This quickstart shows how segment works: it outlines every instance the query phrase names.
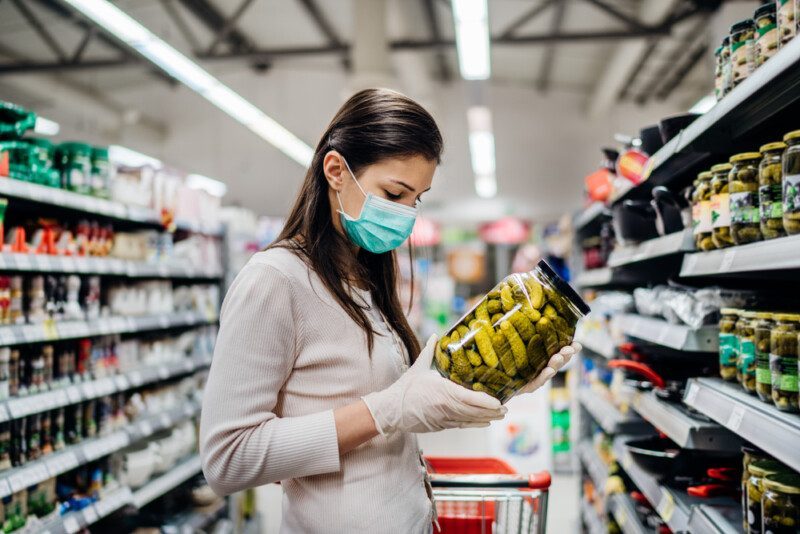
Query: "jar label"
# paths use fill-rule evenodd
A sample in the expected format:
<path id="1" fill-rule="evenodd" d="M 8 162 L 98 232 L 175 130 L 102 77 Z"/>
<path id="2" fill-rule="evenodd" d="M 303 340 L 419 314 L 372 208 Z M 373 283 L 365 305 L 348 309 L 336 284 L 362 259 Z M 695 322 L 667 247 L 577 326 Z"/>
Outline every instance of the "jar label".
<path id="1" fill-rule="evenodd" d="M 800 174 L 793 175 L 788 175 L 783 177 L 783 209 L 784 213 L 792 213 L 800 211 Z"/>
<path id="2" fill-rule="evenodd" d="M 735 334 L 729 333 L 719 333 L 719 348 L 720 364 L 723 366 L 732 366 L 736 364 L 737 357 L 736 352 L 736 343 L 737 339 Z"/>
<path id="3" fill-rule="evenodd" d="M 719 194 L 712 195 L 710 202 L 712 227 L 717 228 L 726 227 L 730 226 L 731 221 L 729 199 L 729 193 L 721 193 Z M 798 182 L 800 182 L 800 176 L 798 176 Z"/>
<path id="4" fill-rule="evenodd" d="M 740 340 L 737 358 L 737 366 L 742 374 L 746 376 L 755 376 L 755 346 L 752 340 L 744 339 L 746 340 Z"/>
<path id="5" fill-rule="evenodd" d="M 783 392 L 794 393 L 798 393 L 798 361 L 797 357 L 785 357 L 774 354 L 770 354 L 770 364 L 772 388 Z"/>
<path id="6" fill-rule="evenodd" d="M 759 66 L 776 53 L 778 48 L 778 32 L 776 23 L 772 23 L 758 29 L 758 36 L 755 45 L 755 49 L 756 65 Z"/>
<path id="7" fill-rule="evenodd" d="M 693 223 L 693 234 L 696 235 L 702 233 L 709 233 L 712 231 L 711 212 L 711 202 L 707 200 L 703 201 L 700 201 L 695 204 L 692 209 Z"/>
<path id="8" fill-rule="evenodd" d="M 754 51 L 754 40 L 747 40 L 732 44 L 731 49 L 731 57 L 733 84 L 737 85 L 749 76 L 753 70 L 755 62 Z"/>
<path id="9" fill-rule="evenodd" d="M 756 350 L 756 383 L 770 385 L 771 383 L 770 358 L 769 352 L 764 352 Z"/>
<path id="10" fill-rule="evenodd" d="M 781 184 L 772 184 L 759 187 L 759 200 L 761 221 L 765 221 L 769 219 L 781 219 L 783 214 L 782 195 Z"/>
<path id="11" fill-rule="evenodd" d="M 781 38 L 781 43 L 785 43 L 792 39 L 796 34 L 795 19 L 795 6 L 793 0 L 779 0 L 777 15 L 777 23 Z"/>
<path id="12" fill-rule="evenodd" d="M 759 223 L 759 213 L 758 194 L 755 192 L 730 193 L 730 214 L 732 223 Z"/>

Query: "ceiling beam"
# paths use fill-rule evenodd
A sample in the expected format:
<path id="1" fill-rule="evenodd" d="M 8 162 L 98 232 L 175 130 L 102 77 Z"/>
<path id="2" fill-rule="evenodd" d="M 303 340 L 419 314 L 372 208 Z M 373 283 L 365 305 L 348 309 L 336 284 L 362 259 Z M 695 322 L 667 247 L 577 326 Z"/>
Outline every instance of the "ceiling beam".
<path id="1" fill-rule="evenodd" d="M 23 0 L 12 0 L 13 4 L 22 15 L 28 23 L 45 43 L 60 61 L 65 61 L 67 57 L 63 49 L 39 20 L 30 8 Z"/>
<path id="2" fill-rule="evenodd" d="M 499 35 L 500 38 L 507 38 L 511 37 L 523 26 L 537 17 L 552 5 L 558 2 L 558 0 L 541 0 L 541 2 L 524 13 L 505 28 Z"/>
<path id="3" fill-rule="evenodd" d="M 207 0 L 179 0 L 184 7 L 189 11 L 211 32 L 216 34 L 223 28 L 226 20 L 222 13 Z M 239 29 L 232 29 L 225 38 L 225 41 L 232 49 L 238 51 L 255 49 L 255 44 Z"/>
<path id="4" fill-rule="evenodd" d="M 429 32 L 434 41 L 442 41 L 442 36 L 434 0 L 422 0 L 422 5 Z M 442 81 L 449 82 L 452 77 L 445 53 L 442 47 L 438 47 L 435 52 L 436 63 L 439 77 Z"/>
<path id="5" fill-rule="evenodd" d="M 178 11 L 174 2 L 177 0 L 160 0 L 161 4 L 169 17 L 178 29 L 184 39 L 192 50 L 196 52 L 200 50 L 200 45 L 199 41 L 194 34 L 183 17 Z"/>
<path id="6" fill-rule="evenodd" d="M 94 25 L 86 30 L 82 39 L 79 44 L 70 58 L 70 63 L 79 63 L 84 53 L 90 42 L 94 36 L 96 30 Z"/>
<path id="7" fill-rule="evenodd" d="M 235 29 L 238 22 L 242 16 L 252 4 L 255 0 L 242 0 L 239 6 L 229 18 L 225 20 L 221 28 L 217 32 L 213 40 L 207 49 L 207 53 L 212 54 L 215 52 L 220 43 L 226 39 L 231 32 Z"/>
<path id="8" fill-rule="evenodd" d="M 663 101 L 669 97 L 672 93 L 683 81 L 686 77 L 693 69 L 706 55 L 709 48 L 707 42 L 699 42 L 694 48 L 677 71 L 673 75 L 659 90 L 656 94 L 656 98 Z"/>
<path id="9" fill-rule="evenodd" d="M 550 82 L 556 51 L 556 47 L 555 43 L 550 43 L 545 49 L 540 68 L 537 85 L 537 89 L 542 92 L 546 92 L 549 88 Z M 556 36 L 561 30 L 565 16 L 567 0 L 560 0 L 555 6 L 552 14 L 551 27 L 551 33 Z"/>
<path id="10" fill-rule="evenodd" d="M 338 33 L 321 9 L 315 0 L 298 0 L 312 20 L 318 29 L 323 35 L 330 46 L 340 47 L 343 43 Z M 345 69 L 349 69 L 350 63 L 347 53 L 345 52 L 342 59 Z"/>
<path id="11" fill-rule="evenodd" d="M 95 70 L 107 68 L 127 67 L 134 65 L 144 67 L 144 63 L 134 61 L 127 58 L 120 59 L 88 60 L 81 62 L 70 62 L 70 61 L 50 63 L 41 62 L 30 60 L 19 60 L 8 62 L 0 63 L 0 76 L 5 75 L 36 73 L 70 72 L 86 70 Z"/>
<path id="12" fill-rule="evenodd" d="M 659 43 L 659 38 L 650 38 L 645 49 L 641 53 L 640 57 L 635 66 L 631 71 L 628 78 L 622 86 L 622 87 L 616 100 L 620 101 L 627 99 L 633 86 L 642 70 L 651 56 L 655 51 Z"/>
<path id="13" fill-rule="evenodd" d="M 628 15 L 604 0 L 584 0 L 587 2 L 603 11 L 612 17 L 623 23 L 630 28 L 640 30 L 646 29 L 646 25 L 643 24 L 635 18 Z"/>

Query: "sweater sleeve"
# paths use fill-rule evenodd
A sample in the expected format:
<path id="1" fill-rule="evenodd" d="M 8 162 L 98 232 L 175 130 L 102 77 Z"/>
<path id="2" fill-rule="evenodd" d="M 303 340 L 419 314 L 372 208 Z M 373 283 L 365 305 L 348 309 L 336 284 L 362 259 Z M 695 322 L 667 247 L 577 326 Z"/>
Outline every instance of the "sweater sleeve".
<path id="1" fill-rule="evenodd" d="M 224 495 L 244 489 L 287 479 L 334 472 L 341 469 L 336 429 L 332 410 L 296 417 L 278 418 L 274 412 L 280 391 L 292 371 L 300 335 L 292 284 L 281 272 L 269 265 L 250 263 L 240 272 L 228 291 L 221 311 L 220 326 L 209 376 L 204 390 L 200 429 L 200 451 L 205 478 L 216 493 Z"/>

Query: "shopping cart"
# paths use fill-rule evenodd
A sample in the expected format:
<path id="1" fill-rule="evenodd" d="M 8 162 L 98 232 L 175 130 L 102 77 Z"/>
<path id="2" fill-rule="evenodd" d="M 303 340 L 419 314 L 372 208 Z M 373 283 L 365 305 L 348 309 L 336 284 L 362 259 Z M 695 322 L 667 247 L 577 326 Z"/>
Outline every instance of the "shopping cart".
<path id="1" fill-rule="evenodd" d="M 434 525 L 434 532 L 444 534 L 495 534 L 512 533 L 541 534 L 545 533 L 548 491 L 551 481 L 550 474 L 546 471 L 528 476 L 520 475 L 507 463 L 497 458 L 468 458 L 426 457 L 438 515 L 438 525 Z"/>

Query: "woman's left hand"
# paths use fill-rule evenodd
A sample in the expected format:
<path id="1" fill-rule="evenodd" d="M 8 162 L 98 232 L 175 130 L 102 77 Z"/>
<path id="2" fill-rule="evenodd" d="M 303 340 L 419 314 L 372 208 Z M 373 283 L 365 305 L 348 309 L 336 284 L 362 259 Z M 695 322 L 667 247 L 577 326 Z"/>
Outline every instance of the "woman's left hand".
<path id="1" fill-rule="evenodd" d="M 521 389 L 518 394 L 530 393 L 538 389 L 542 386 L 555 375 L 557 371 L 567 364 L 573 356 L 582 350 L 582 346 L 579 342 L 574 342 L 570 345 L 562 348 L 559 352 L 551 357 L 548 364 L 536 378 Z"/>

